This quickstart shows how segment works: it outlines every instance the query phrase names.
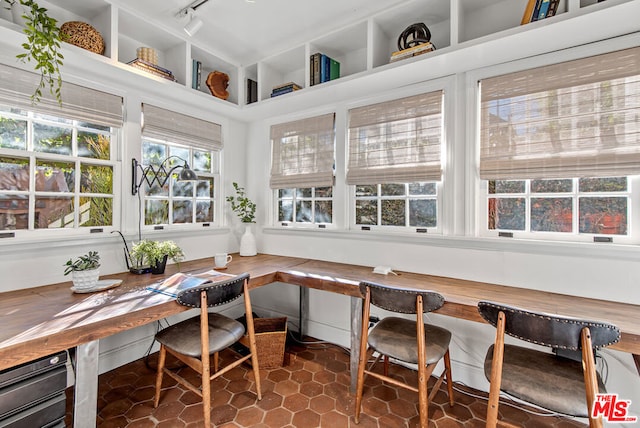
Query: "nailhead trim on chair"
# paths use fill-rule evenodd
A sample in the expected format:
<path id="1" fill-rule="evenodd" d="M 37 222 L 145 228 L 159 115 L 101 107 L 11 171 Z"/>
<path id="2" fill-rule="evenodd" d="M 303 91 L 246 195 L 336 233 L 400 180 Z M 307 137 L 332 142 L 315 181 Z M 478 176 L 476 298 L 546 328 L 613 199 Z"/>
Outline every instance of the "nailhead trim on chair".
<path id="1" fill-rule="evenodd" d="M 598 327 L 613 331 L 618 331 L 618 338 L 620 334 L 617 327 L 612 328 L 611 324 L 568 318 L 570 317 L 559 317 L 548 314 L 544 315 L 521 309 L 502 305 L 498 305 L 491 302 L 483 301 L 482 304 L 499 310 L 530 316 L 542 319 L 572 324 L 580 325 L 588 327 Z M 565 346 L 560 346 L 539 341 L 519 336 L 505 331 L 506 334 L 528 342 L 544 346 L 572 350 L 577 350 L 577 348 Z M 490 324 L 496 327 L 496 323 L 489 319 L 479 310 L 481 316 Z M 606 347 L 617 342 L 617 341 L 611 341 L 596 348 Z"/>
<path id="2" fill-rule="evenodd" d="M 425 307 L 424 312 L 430 312 L 443 306 L 445 301 L 444 297 L 435 291 L 427 290 L 409 289 L 393 288 L 370 282 L 362 281 L 360 284 L 360 290 L 363 296 L 366 294 L 366 287 L 374 288 L 378 288 L 385 291 L 385 292 L 411 295 L 415 295 L 419 294 L 424 296 L 428 294 L 431 295 L 434 300 L 438 299 L 438 304 L 435 306 L 430 305 L 427 309 L 425 301 Z M 416 311 L 404 311 L 396 309 L 392 310 L 397 313 L 414 314 Z"/>

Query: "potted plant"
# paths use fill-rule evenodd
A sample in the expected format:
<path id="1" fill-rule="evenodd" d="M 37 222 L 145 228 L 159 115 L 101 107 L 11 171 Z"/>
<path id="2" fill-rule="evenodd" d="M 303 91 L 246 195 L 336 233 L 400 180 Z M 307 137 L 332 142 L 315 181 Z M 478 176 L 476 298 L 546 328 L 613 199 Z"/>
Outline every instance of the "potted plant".
<path id="1" fill-rule="evenodd" d="M 237 182 L 233 182 L 233 186 L 237 195 L 233 196 L 227 196 L 226 201 L 230 203 L 232 209 L 236 214 L 244 225 L 245 229 L 240 242 L 240 256 L 255 256 L 257 253 L 256 241 L 252 229 L 255 218 L 256 204 L 247 197 L 244 187 L 240 187 Z"/>
<path id="2" fill-rule="evenodd" d="M 13 9 L 18 8 L 18 12 L 23 12 L 24 26 L 23 32 L 27 35 L 27 41 L 21 45 L 25 52 L 15 56 L 24 63 L 33 61 L 35 70 L 40 73 L 40 81 L 31 98 L 34 103 L 39 102 L 44 88 L 48 87 L 51 94 L 55 96 L 56 100 L 60 103 L 62 102 L 61 95 L 62 80 L 59 68 L 63 65 L 63 56 L 60 50 L 63 35 L 57 25 L 57 20 L 49 16 L 46 8 L 41 7 L 32 0 L 2 0 Z"/>
<path id="3" fill-rule="evenodd" d="M 64 275 L 72 274 L 72 281 L 76 290 L 84 290 L 92 288 L 97 284 L 99 277 L 100 257 L 97 251 L 89 251 L 87 254 L 80 256 L 74 260 L 70 259 L 62 266 L 65 266 Z"/>
<path id="4" fill-rule="evenodd" d="M 170 240 L 164 241 L 159 241 L 143 240 L 133 245 L 130 255 L 131 259 L 136 270 L 140 267 L 145 266 L 149 266 L 152 273 L 158 274 L 163 273 L 166 266 L 167 259 L 170 258 L 177 263 L 184 259 L 184 254 L 181 248 L 175 242 Z"/>

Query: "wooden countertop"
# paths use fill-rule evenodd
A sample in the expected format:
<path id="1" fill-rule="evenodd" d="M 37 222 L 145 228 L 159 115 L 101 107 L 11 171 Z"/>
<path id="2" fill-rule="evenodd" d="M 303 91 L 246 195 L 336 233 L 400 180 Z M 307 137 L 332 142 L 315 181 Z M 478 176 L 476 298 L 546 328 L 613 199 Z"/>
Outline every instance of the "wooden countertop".
<path id="1" fill-rule="evenodd" d="M 128 273 L 104 276 L 100 279 L 123 279 L 120 287 L 89 294 L 77 294 L 70 291 L 71 283 L 67 282 L 22 290 L 0 293 L 0 370 L 33 360 L 42 356 L 102 338 L 182 312 L 187 309 L 176 303 L 173 298 L 148 291 L 145 287 L 178 271 L 177 265 L 169 265 L 164 275 L 136 275 Z M 366 280 L 397 286 L 436 290 L 445 297 L 446 303 L 437 313 L 482 323 L 476 308 L 478 300 L 491 300 L 533 310 L 612 322 L 622 330 L 622 340 L 612 348 L 638 355 L 640 351 L 640 306 L 458 279 L 404 272 L 388 276 L 371 274 L 372 267 L 359 266 L 291 257 L 260 254 L 254 257 L 235 256 L 225 273 L 236 274 L 248 271 L 251 276 L 250 287 L 254 288 L 277 281 L 358 297 L 358 281 Z M 212 258 L 180 263 L 180 270 L 184 272 L 210 270 L 214 264 Z"/>

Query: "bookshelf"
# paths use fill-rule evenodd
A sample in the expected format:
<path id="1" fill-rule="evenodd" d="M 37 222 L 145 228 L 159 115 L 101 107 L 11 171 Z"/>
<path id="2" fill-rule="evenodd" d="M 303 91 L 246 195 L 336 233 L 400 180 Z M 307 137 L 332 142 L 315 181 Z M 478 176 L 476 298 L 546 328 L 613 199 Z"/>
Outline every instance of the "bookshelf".
<path id="1" fill-rule="evenodd" d="M 563 23 L 561 27 L 572 28 L 571 20 L 629 3 L 635 0 L 561 0 L 556 16 L 522 25 L 521 20 L 528 0 L 411 0 L 394 6 L 332 32 L 291 47 L 285 51 L 262 58 L 251 64 L 238 64 L 215 53 L 215 41 L 209 46 L 195 45 L 181 32 L 168 28 L 133 10 L 122 0 L 39 0 L 39 4 L 49 10 L 51 15 L 61 23 L 73 20 L 87 22 L 98 30 L 104 38 L 106 47 L 104 55 L 98 55 L 73 46 L 63 47 L 83 56 L 90 56 L 103 62 L 165 84 L 167 80 L 125 65 L 136 57 L 136 48 L 143 46 L 153 47 L 158 53 L 158 65 L 172 71 L 177 81 L 168 83 L 184 88 L 195 96 L 243 108 L 253 109 L 266 102 L 281 102 L 310 93 L 320 94 L 337 84 L 345 83 L 348 89 L 358 88 L 360 84 L 350 82 L 378 73 L 387 73 L 392 77 L 396 76 L 394 69 L 418 62 L 441 67 L 446 58 L 457 58 L 456 52 L 462 52 L 473 46 L 489 46 L 502 39 L 511 37 L 536 40 L 533 34 L 545 27 Z M 431 32 L 436 51 L 389 64 L 391 53 L 397 50 L 397 36 L 409 25 L 424 22 Z M 204 83 L 199 90 L 192 89 L 192 59 L 201 61 L 203 82 L 210 71 L 219 70 L 230 76 L 229 97 L 226 101 L 213 97 Z M 310 86 L 310 54 L 320 52 L 340 62 L 340 78 L 320 85 Z M 301 86 L 301 90 L 271 99 L 271 89 L 287 82 L 294 82 Z M 258 91 L 257 102 L 247 104 L 247 78 L 257 82 Z M 0 20 L 0 27 L 20 33 L 21 28 L 7 20 L 5 13 Z M 330 95 L 313 95 L 319 100 L 328 99 Z"/>

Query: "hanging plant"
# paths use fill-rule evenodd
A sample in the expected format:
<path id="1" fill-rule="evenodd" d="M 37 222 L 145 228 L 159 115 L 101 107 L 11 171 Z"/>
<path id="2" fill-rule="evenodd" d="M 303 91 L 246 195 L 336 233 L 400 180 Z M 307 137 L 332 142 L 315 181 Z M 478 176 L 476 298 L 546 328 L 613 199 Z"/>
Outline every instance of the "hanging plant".
<path id="1" fill-rule="evenodd" d="M 60 70 L 64 58 L 60 50 L 63 35 L 57 25 L 57 20 L 49 16 L 46 8 L 42 8 L 32 0 L 19 0 L 18 3 L 26 8 L 23 17 L 25 26 L 23 31 L 27 37 L 27 42 L 22 44 L 24 52 L 15 56 L 24 63 L 33 62 L 35 71 L 40 73 L 40 81 L 31 98 L 34 104 L 39 102 L 46 87 L 59 103 L 62 104 L 61 93 L 62 81 Z M 9 4 L 13 4 L 18 0 L 3 0 Z"/>

